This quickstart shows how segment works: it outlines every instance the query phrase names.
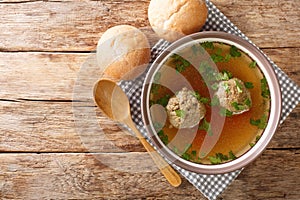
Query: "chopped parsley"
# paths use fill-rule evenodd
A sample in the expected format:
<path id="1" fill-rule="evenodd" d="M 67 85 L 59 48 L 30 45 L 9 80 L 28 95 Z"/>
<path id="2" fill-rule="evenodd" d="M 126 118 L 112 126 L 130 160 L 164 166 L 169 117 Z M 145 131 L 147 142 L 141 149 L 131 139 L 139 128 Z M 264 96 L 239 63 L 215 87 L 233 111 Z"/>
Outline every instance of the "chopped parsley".
<path id="1" fill-rule="evenodd" d="M 169 141 L 168 142 L 168 137 L 165 133 L 164 135 L 164 131 L 162 130 L 161 130 L 157 133 L 162 142 L 166 145 L 167 145 Z"/>
<path id="2" fill-rule="evenodd" d="M 187 144 L 184 149 L 184 152 L 186 152 L 191 148 L 192 144 Z"/>
<path id="3" fill-rule="evenodd" d="M 191 148 L 192 144 L 187 144 L 184 150 L 182 155 L 181 156 L 183 159 L 191 161 L 192 159 L 196 157 L 196 151 L 192 151 L 190 155 L 188 152 L 190 148 Z M 178 155 L 179 155 L 178 149 L 175 147 L 177 152 L 173 151 Z"/>
<path id="4" fill-rule="evenodd" d="M 250 68 L 255 68 L 257 64 L 254 60 L 253 63 L 252 61 L 249 65 Z"/>
<path id="5" fill-rule="evenodd" d="M 187 153 L 183 153 L 181 157 L 186 160 L 191 160 L 191 155 Z"/>
<path id="6" fill-rule="evenodd" d="M 224 58 L 222 55 L 215 53 L 217 54 L 213 54 L 211 55 L 211 59 L 212 59 L 214 63 L 221 62 L 223 62 Z"/>
<path id="7" fill-rule="evenodd" d="M 266 78 L 262 78 L 264 79 L 261 79 L 261 92 L 262 90 L 261 95 L 265 98 L 270 98 L 270 93 Z"/>
<path id="8" fill-rule="evenodd" d="M 179 55 L 178 54 L 174 54 L 170 57 L 173 58 L 173 63 L 174 61 L 176 71 L 180 73 L 184 71 L 185 69 L 191 65 L 190 62 L 189 62 L 185 59 Z"/>
<path id="9" fill-rule="evenodd" d="M 216 53 L 211 54 L 211 58 L 215 63 L 220 62 L 228 62 L 231 58 L 232 56 L 230 54 L 222 55 L 222 50 L 221 48 L 216 48 L 218 49 L 214 52 Z"/>
<path id="10" fill-rule="evenodd" d="M 215 156 L 210 156 L 208 157 L 212 165 L 213 164 L 219 164 L 225 161 L 232 160 L 236 159 L 237 158 L 231 150 L 228 154 L 229 155 L 225 155 L 221 153 L 216 153 Z"/>
<path id="11" fill-rule="evenodd" d="M 243 103 L 244 104 L 240 104 L 236 102 L 232 102 L 232 103 L 231 105 L 238 111 L 244 110 L 250 107 L 251 107 L 251 101 L 248 97 Z"/>
<path id="12" fill-rule="evenodd" d="M 227 94 L 230 92 L 229 84 L 227 82 L 223 82 L 222 86 L 223 86 L 224 89 Z"/>
<path id="13" fill-rule="evenodd" d="M 237 158 L 233 152 L 231 151 L 229 151 L 229 159 L 233 160 Z"/>
<path id="14" fill-rule="evenodd" d="M 152 84 L 151 91 L 152 94 L 157 94 L 159 89 L 160 89 L 160 85 L 158 84 L 154 84 L 156 83 Z"/>
<path id="15" fill-rule="evenodd" d="M 191 48 L 194 55 L 197 55 L 199 51 L 201 54 L 205 51 L 204 50 L 203 47 L 199 45 L 196 45 L 196 44 L 191 47 Z"/>
<path id="16" fill-rule="evenodd" d="M 168 95 L 166 95 L 159 99 L 155 102 L 153 103 L 158 104 L 159 104 L 163 106 L 164 107 L 166 107 L 171 96 L 167 94 Z"/>
<path id="17" fill-rule="evenodd" d="M 261 135 L 257 135 L 255 139 L 255 142 L 253 143 L 249 143 L 250 147 L 253 147 L 258 141 L 260 139 Z"/>
<path id="18" fill-rule="evenodd" d="M 244 102 L 244 104 L 248 106 L 249 107 L 251 107 L 251 101 L 248 97 Z"/>
<path id="19" fill-rule="evenodd" d="M 185 112 L 182 110 L 175 110 L 176 116 L 181 117 L 179 118 L 184 118 L 185 116 Z"/>
<path id="20" fill-rule="evenodd" d="M 217 83 L 215 83 L 211 85 L 212 90 L 218 90 L 219 84 Z"/>
<path id="21" fill-rule="evenodd" d="M 262 129 L 266 128 L 267 124 L 267 120 L 268 120 L 266 115 L 264 114 L 260 119 L 256 119 L 256 120 L 251 118 L 250 120 L 250 124 L 256 126 L 260 129 Z"/>
<path id="22" fill-rule="evenodd" d="M 154 77 L 154 82 L 157 83 L 158 83 L 161 77 L 161 73 L 159 72 L 157 72 Z"/>
<path id="23" fill-rule="evenodd" d="M 211 106 L 219 106 L 220 105 L 219 98 L 216 96 L 214 96 L 211 101 Z"/>
<path id="24" fill-rule="evenodd" d="M 238 48 L 232 45 L 230 49 L 230 55 L 233 57 L 241 57 L 242 54 L 241 53 L 238 49 Z"/>
<path id="25" fill-rule="evenodd" d="M 213 164 L 220 164 L 222 162 L 221 158 L 217 157 L 210 156 L 208 157 L 212 165 Z"/>
<path id="26" fill-rule="evenodd" d="M 228 156 L 221 153 L 216 153 L 216 157 L 218 157 L 222 160 L 220 161 L 227 161 L 228 160 Z"/>
<path id="27" fill-rule="evenodd" d="M 245 110 L 247 107 L 245 105 L 239 104 L 236 102 L 232 102 L 231 106 L 232 105 L 237 111 Z"/>
<path id="28" fill-rule="evenodd" d="M 261 135 L 257 135 L 255 141 L 255 142 L 259 142 L 258 141 L 261 137 Z"/>
<path id="29" fill-rule="evenodd" d="M 203 61 L 202 63 L 201 61 L 199 68 L 199 72 L 202 73 L 207 72 L 205 71 L 209 68 L 212 68 L 207 61 Z"/>
<path id="30" fill-rule="evenodd" d="M 199 102 L 201 97 L 198 91 L 194 91 L 193 94 L 194 98 L 195 97 Z"/>
<path id="31" fill-rule="evenodd" d="M 201 43 L 201 46 L 205 49 L 209 49 L 213 50 L 214 48 L 213 42 L 206 41 L 206 42 Z"/>
<path id="32" fill-rule="evenodd" d="M 196 157 L 197 152 L 194 150 L 191 152 L 192 156 Z"/>
<path id="33" fill-rule="evenodd" d="M 207 61 L 202 61 L 204 62 L 201 62 L 198 69 L 200 73 L 204 79 L 206 81 L 212 82 L 210 81 L 216 81 L 216 76 L 218 73 L 217 69 L 213 68 Z"/>
<path id="34" fill-rule="evenodd" d="M 226 54 L 223 62 L 228 62 L 230 60 L 232 56 L 230 54 Z"/>
<path id="35" fill-rule="evenodd" d="M 243 91 L 243 89 L 242 91 L 243 87 L 241 83 L 237 80 L 235 80 L 235 81 L 237 88 L 238 93 L 242 93 Z"/>
<path id="36" fill-rule="evenodd" d="M 232 78 L 233 78 L 233 77 L 232 73 L 226 70 L 224 70 L 218 74 L 216 78 L 218 81 L 227 81 Z"/>
<path id="37" fill-rule="evenodd" d="M 175 146 L 173 146 L 173 151 L 178 155 L 179 155 L 179 151 L 177 147 Z"/>
<path id="38" fill-rule="evenodd" d="M 194 91 L 196 92 L 193 92 L 193 96 L 200 102 L 204 104 L 207 104 L 209 101 L 209 99 L 205 97 L 201 97 L 201 96 L 198 91 Z"/>
<path id="39" fill-rule="evenodd" d="M 156 131 L 160 131 L 163 127 L 163 125 L 162 124 L 158 122 L 154 122 L 153 124 L 154 128 Z"/>
<path id="40" fill-rule="evenodd" d="M 199 101 L 200 102 L 204 104 L 210 103 L 209 102 L 209 98 L 203 97 L 201 97 Z"/>
<path id="41" fill-rule="evenodd" d="M 204 118 L 202 123 L 200 125 L 198 129 L 201 130 L 202 130 L 206 131 L 209 136 L 212 136 L 213 134 L 211 127 L 211 124 L 205 119 L 207 118 Z"/>
<path id="42" fill-rule="evenodd" d="M 249 82 L 245 82 L 244 84 L 247 89 L 251 89 L 255 87 L 254 86 L 253 83 Z"/>
<path id="43" fill-rule="evenodd" d="M 229 111 L 229 110 L 222 107 L 220 110 L 220 115 L 222 116 L 231 117 L 233 114 L 233 112 Z"/>

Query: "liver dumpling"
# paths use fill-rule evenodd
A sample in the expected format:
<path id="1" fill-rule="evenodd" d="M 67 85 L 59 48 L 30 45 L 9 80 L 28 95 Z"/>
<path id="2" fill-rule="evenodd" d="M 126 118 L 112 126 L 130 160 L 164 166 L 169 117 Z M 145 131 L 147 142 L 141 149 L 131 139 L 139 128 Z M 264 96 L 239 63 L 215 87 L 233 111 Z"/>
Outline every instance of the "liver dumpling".
<path id="1" fill-rule="evenodd" d="M 190 128 L 195 126 L 199 124 L 200 120 L 204 118 L 206 111 L 205 107 L 202 103 L 198 101 L 194 94 L 194 92 L 184 87 L 183 89 L 179 91 L 176 95 L 170 98 L 166 108 L 170 124 L 174 127 L 179 129 L 180 128 Z"/>

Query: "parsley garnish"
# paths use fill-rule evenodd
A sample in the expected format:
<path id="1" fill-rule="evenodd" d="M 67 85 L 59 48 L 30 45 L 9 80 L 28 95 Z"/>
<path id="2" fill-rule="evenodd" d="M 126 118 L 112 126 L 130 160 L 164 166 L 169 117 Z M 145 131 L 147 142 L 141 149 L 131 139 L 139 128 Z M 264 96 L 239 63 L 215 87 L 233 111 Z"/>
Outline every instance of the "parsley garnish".
<path id="1" fill-rule="evenodd" d="M 225 59 L 224 57 L 224 62 L 228 62 L 231 58 L 231 55 L 230 54 L 226 54 Z"/>
<path id="2" fill-rule="evenodd" d="M 156 94 L 157 94 L 159 89 L 160 89 L 160 85 L 158 84 L 154 84 L 156 83 L 152 84 L 151 91 L 151 93 Z"/>
<path id="3" fill-rule="evenodd" d="M 250 120 L 250 124 L 256 126 L 260 129 L 262 129 L 266 128 L 267 124 L 267 120 L 268 120 L 266 115 L 263 115 L 260 119 L 256 119 L 256 120 L 251 118 Z"/>
<path id="4" fill-rule="evenodd" d="M 165 131 L 161 130 L 157 133 L 162 142 L 166 145 L 168 144 L 168 136 L 164 134 L 164 132 Z"/>
<path id="5" fill-rule="evenodd" d="M 228 80 L 232 78 L 233 78 L 233 76 L 231 72 L 227 70 L 224 70 L 222 71 L 223 77 L 222 81 L 223 80 Z"/>
<path id="6" fill-rule="evenodd" d="M 229 84 L 227 82 L 223 82 L 222 86 L 223 86 L 224 89 L 227 94 L 230 92 Z"/>
<path id="7" fill-rule="evenodd" d="M 163 97 L 157 100 L 155 103 L 158 104 L 163 105 L 161 106 L 166 107 L 170 98 L 170 94 L 169 96 L 168 94 Z"/>
<path id="8" fill-rule="evenodd" d="M 221 116 L 225 116 L 229 117 L 233 115 L 233 112 L 229 111 L 228 109 L 222 108 L 220 110 L 220 114 Z"/>
<path id="9" fill-rule="evenodd" d="M 208 157 L 212 165 L 213 164 L 219 164 L 223 161 L 218 157 L 208 156 L 210 157 Z"/>
<path id="10" fill-rule="evenodd" d="M 254 86 L 253 83 L 249 82 L 245 82 L 244 84 L 247 89 L 251 89 L 255 87 Z"/>
<path id="11" fill-rule="evenodd" d="M 242 88 L 243 88 L 242 84 L 237 80 L 235 80 L 236 86 L 237 86 L 237 90 L 240 94 L 241 93 L 243 92 Z"/>
<path id="12" fill-rule="evenodd" d="M 211 101 L 211 106 L 219 106 L 220 105 L 219 98 L 216 96 L 214 96 Z"/>
<path id="13" fill-rule="evenodd" d="M 217 74 L 216 79 L 218 81 L 227 81 L 233 77 L 232 73 L 226 70 L 223 70 L 223 71 Z"/>
<path id="14" fill-rule="evenodd" d="M 266 78 L 262 78 L 264 79 L 261 79 L 261 88 L 262 92 L 261 95 L 265 98 L 269 98 L 270 97 L 270 93 Z"/>
<path id="15" fill-rule="evenodd" d="M 191 152 L 192 156 L 196 157 L 197 152 L 194 150 Z"/>
<path id="16" fill-rule="evenodd" d="M 151 100 L 149 101 L 150 107 L 155 104 L 155 101 Z"/>
<path id="17" fill-rule="evenodd" d="M 241 56 L 241 52 L 239 51 L 237 47 L 233 46 L 231 46 L 230 51 L 230 55 L 233 57 L 240 57 Z"/>
<path id="18" fill-rule="evenodd" d="M 161 73 L 159 72 L 157 72 L 154 77 L 154 82 L 157 83 L 158 83 L 161 77 Z"/>
<path id="19" fill-rule="evenodd" d="M 211 127 L 211 124 L 205 119 L 207 118 L 204 118 L 202 123 L 201 124 L 198 129 L 201 130 L 202 130 L 206 131 L 209 136 L 212 136 L 213 134 Z"/>
<path id="20" fill-rule="evenodd" d="M 232 104 L 231 104 L 236 110 L 240 111 L 241 110 L 245 110 L 246 108 L 251 106 L 251 101 L 248 97 L 243 103 L 244 104 L 240 104 L 236 102 L 232 102 Z"/>
<path id="21" fill-rule="evenodd" d="M 204 73 L 205 72 L 207 68 L 211 68 L 211 67 L 207 61 L 204 61 L 200 63 L 199 70 L 200 73 Z"/>
<path id="22" fill-rule="evenodd" d="M 249 108 L 251 105 L 251 101 L 248 97 L 244 102 L 244 104 L 248 106 Z"/>
<path id="23" fill-rule="evenodd" d="M 205 49 L 212 49 L 213 51 L 214 47 L 213 42 L 206 41 L 206 42 L 201 43 L 201 46 Z"/>
<path id="24" fill-rule="evenodd" d="M 215 83 L 211 85 L 212 90 L 218 90 L 219 84 L 217 83 Z"/>
<path id="25" fill-rule="evenodd" d="M 191 65 L 189 62 L 179 55 L 178 54 L 174 54 L 170 57 L 173 58 L 173 61 L 175 64 L 176 71 L 180 73 L 184 71 L 185 69 Z"/>
<path id="26" fill-rule="evenodd" d="M 186 160 L 191 160 L 191 155 L 187 153 L 183 153 L 181 157 Z"/>
<path id="27" fill-rule="evenodd" d="M 249 143 L 250 147 L 252 147 L 256 144 L 254 143 L 257 143 L 261 136 L 262 135 L 257 135 L 255 139 L 255 142 L 253 143 Z"/>
<path id="28" fill-rule="evenodd" d="M 216 153 L 215 156 L 210 156 L 208 157 L 212 165 L 213 164 L 219 164 L 225 161 L 232 160 L 236 159 L 237 158 L 233 153 L 231 150 L 228 155 L 225 155 L 221 153 Z"/>
<path id="29" fill-rule="evenodd" d="M 162 129 L 163 127 L 163 125 L 162 124 L 158 122 L 154 122 L 153 125 L 155 130 L 158 131 Z"/>
<path id="30" fill-rule="evenodd" d="M 205 97 L 201 97 L 201 96 L 198 91 L 194 91 L 196 92 L 193 92 L 193 96 L 201 103 L 206 104 L 209 102 L 209 99 Z"/>
<path id="31" fill-rule="evenodd" d="M 198 91 L 194 91 L 193 94 L 194 98 L 195 97 L 199 102 L 201 97 Z"/>
<path id="32" fill-rule="evenodd" d="M 197 55 L 199 51 L 201 54 L 203 54 L 205 50 L 204 50 L 202 46 L 198 44 L 194 44 L 191 48 L 194 55 Z"/>
<path id="33" fill-rule="evenodd" d="M 185 116 L 185 112 L 182 110 L 175 110 L 176 116 L 181 117 L 179 118 L 184 118 Z"/>
<path id="34" fill-rule="evenodd" d="M 200 102 L 204 104 L 210 103 L 209 102 L 209 98 L 203 97 L 201 97 L 199 101 Z"/>
<path id="35" fill-rule="evenodd" d="M 246 108 L 246 106 L 244 105 L 238 104 L 237 102 L 233 102 L 231 105 L 237 110 L 240 111 L 241 110 L 245 110 Z"/>
<path id="36" fill-rule="evenodd" d="M 233 160 L 237 158 L 231 150 L 229 153 L 229 159 Z"/>
<path id="37" fill-rule="evenodd" d="M 255 68 L 257 63 L 254 61 L 250 63 L 249 66 L 251 68 Z"/>
<path id="38" fill-rule="evenodd" d="M 214 54 L 212 54 L 211 56 L 211 60 L 212 59 L 214 63 L 221 62 L 225 59 L 224 58 L 222 55 Z"/>

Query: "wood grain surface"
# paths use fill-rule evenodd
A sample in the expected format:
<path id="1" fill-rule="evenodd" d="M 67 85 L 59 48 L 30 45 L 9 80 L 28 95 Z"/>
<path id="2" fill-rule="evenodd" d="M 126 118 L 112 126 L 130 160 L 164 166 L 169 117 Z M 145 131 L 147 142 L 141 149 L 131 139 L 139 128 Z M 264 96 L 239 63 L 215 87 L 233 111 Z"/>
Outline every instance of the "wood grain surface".
<path id="1" fill-rule="evenodd" d="M 137 139 L 122 126 L 111 121 L 102 114 L 91 99 L 91 91 L 82 91 L 80 87 L 91 87 L 98 74 L 85 81 L 86 85 L 77 85 L 81 72 L 81 68 L 91 62 L 99 39 L 105 30 L 117 24 L 129 24 L 140 28 L 152 38 L 147 15 L 148 0 L 79 0 L 44 1 L 34 0 L 1 0 L 0 5 L 0 156 L 0 199 L 205 199 L 198 190 L 185 179 L 179 188 L 172 188 L 153 164 L 151 159 Z M 211 0 L 214 4 L 280 67 L 300 86 L 300 0 Z M 300 199 L 300 107 L 299 104 L 283 124 L 279 128 L 267 149 L 260 157 L 247 167 L 220 197 L 220 199 L 273 199 L 289 199 L 296 200 Z"/>

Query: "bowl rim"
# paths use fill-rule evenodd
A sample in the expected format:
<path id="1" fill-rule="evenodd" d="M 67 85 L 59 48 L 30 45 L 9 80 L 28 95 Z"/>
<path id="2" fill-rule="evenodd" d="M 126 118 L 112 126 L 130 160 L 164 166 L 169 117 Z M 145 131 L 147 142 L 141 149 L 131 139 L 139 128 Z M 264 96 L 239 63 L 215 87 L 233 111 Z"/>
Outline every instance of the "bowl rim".
<path id="1" fill-rule="evenodd" d="M 208 31 L 204 32 L 201 32 L 186 36 L 174 42 L 168 47 L 155 59 L 147 73 L 143 85 L 141 97 L 141 111 L 143 120 L 150 139 L 156 148 L 158 152 L 162 154 L 167 159 L 176 165 L 184 169 L 198 173 L 209 174 L 217 174 L 226 173 L 240 169 L 246 166 L 259 156 L 265 149 L 271 140 L 280 122 L 281 110 L 281 94 L 279 82 L 274 70 L 270 62 L 261 50 L 251 43 L 238 36 L 224 32 L 212 31 Z M 255 145 L 236 159 L 225 163 L 215 165 L 199 164 L 185 160 L 177 155 L 162 143 L 163 142 L 159 139 L 150 119 L 149 104 L 150 86 L 156 71 L 159 70 L 162 65 L 164 59 L 168 58 L 174 50 L 181 48 L 191 42 L 196 40 L 199 41 L 220 41 L 230 45 L 231 44 L 236 46 L 245 53 L 249 55 L 255 62 L 256 60 L 258 66 L 267 80 L 270 92 L 270 112 L 267 126 L 263 131 L 261 137 Z"/>

